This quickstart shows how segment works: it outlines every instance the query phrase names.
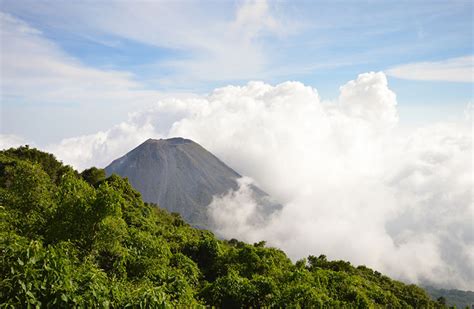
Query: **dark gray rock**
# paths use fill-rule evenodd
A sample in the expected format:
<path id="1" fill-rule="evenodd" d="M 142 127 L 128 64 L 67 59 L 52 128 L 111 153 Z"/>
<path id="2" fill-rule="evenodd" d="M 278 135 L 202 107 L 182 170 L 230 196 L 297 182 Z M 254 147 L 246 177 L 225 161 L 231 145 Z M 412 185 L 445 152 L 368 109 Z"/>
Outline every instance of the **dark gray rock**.
<path id="1" fill-rule="evenodd" d="M 198 144 L 188 139 L 180 138 L 159 139 L 149 139 L 122 157 L 113 161 L 105 170 L 108 176 L 115 173 L 123 177 L 127 177 L 132 185 L 141 193 L 144 201 L 156 204 L 172 212 L 180 213 L 185 220 L 196 227 L 211 229 L 211 223 L 207 214 L 207 206 L 211 203 L 213 196 L 225 194 L 231 190 L 238 189 L 237 179 L 241 177 L 240 175 Z M 271 201 L 268 195 L 257 187 L 252 186 L 252 195 L 259 202 L 263 215 L 267 215 L 282 206 Z"/>

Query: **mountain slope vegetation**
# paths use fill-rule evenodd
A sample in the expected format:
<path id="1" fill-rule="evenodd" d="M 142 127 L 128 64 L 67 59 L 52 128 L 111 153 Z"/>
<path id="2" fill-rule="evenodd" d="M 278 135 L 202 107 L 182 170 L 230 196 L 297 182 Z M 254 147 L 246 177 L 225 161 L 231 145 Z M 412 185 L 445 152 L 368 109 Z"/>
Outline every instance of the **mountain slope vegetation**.
<path id="1" fill-rule="evenodd" d="M 438 289 L 434 287 L 430 286 L 424 287 L 427 292 L 433 299 L 437 299 L 441 302 L 446 304 L 451 307 L 462 308 L 473 308 L 474 304 L 474 291 L 465 291 L 453 289 Z"/>
<path id="2" fill-rule="evenodd" d="M 274 307 L 349 308 L 431 308 L 444 307 L 439 303 L 433 302 L 419 286 L 402 284 L 364 266 L 355 267 L 344 261 L 330 261 L 324 256 L 310 256 L 294 263 L 279 249 L 266 247 L 264 242 L 247 244 L 234 239 L 227 241 L 217 239 L 211 232 L 192 228 L 178 214 L 170 213 L 154 205 L 143 202 L 139 193 L 124 179 L 115 175 L 106 178 L 103 170 L 93 168 L 80 173 L 58 162 L 52 155 L 25 146 L 0 152 L 0 274 L 0 307 L 134 307 L 161 308 L 175 306 L 212 306 L 230 308 L 270 306 Z"/>

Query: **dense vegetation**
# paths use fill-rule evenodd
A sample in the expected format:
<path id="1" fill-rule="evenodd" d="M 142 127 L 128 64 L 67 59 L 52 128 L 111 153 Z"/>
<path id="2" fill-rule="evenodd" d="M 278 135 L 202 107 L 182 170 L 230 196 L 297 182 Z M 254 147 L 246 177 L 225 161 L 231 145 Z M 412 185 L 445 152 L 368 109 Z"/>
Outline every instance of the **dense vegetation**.
<path id="1" fill-rule="evenodd" d="M 437 300 L 442 303 L 446 303 L 449 306 L 454 306 L 457 308 L 472 308 L 474 305 L 474 291 L 466 291 L 451 289 L 439 289 L 429 286 L 425 287 L 425 289 L 432 298 Z"/>
<path id="2" fill-rule="evenodd" d="M 57 161 L 53 156 L 27 147 L 0 152 L 0 237 L 1 263 L 0 302 L 2 307 L 23 307 L 29 306 L 54 307 L 151 307 L 212 305 L 225 308 L 270 306 L 279 307 L 316 307 L 405 308 L 409 307 L 426 308 L 443 307 L 438 303 L 431 301 L 424 290 L 414 285 L 404 285 L 364 266 L 354 267 L 345 261 L 328 261 L 325 256 L 314 256 L 292 263 L 281 250 L 265 247 L 265 243 L 248 244 L 235 240 L 225 241 L 217 240 L 211 232 L 191 228 L 176 214 L 171 214 L 155 206 L 143 203 L 138 192 L 131 187 L 127 180 L 114 175 L 106 178 L 102 170 L 93 168 L 79 173 Z"/>

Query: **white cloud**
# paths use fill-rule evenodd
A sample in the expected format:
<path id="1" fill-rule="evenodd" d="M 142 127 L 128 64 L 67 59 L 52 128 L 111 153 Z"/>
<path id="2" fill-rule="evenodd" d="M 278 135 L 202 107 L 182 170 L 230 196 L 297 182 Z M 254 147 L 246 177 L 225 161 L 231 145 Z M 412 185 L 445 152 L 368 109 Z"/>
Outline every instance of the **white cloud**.
<path id="1" fill-rule="evenodd" d="M 157 92 L 144 90 L 142 86 L 134 80 L 130 73 L 117 71 L 106 71 L 84 66 L 75 59 L 68 56 L 56 45 L 44 37 L 41 32 L 22 21 L 10 15 L 0 12 L 1 36 L 1 78 L 0 82 L 3 101 L 37 102 L 71 103 L 82 104 L 113 101 L 117 103 L 133 99 L 137 101 L 157 96 Z"/>
<path id="2" fill-rule="evenodd" d="M 244 175 L 252 177 L 258 185 L 284 205 L 280 213 L 264 222 L 255 216 L 256 204 L 246 192 L 247 181 L 242 183 L 240 190 L 215 199 L 210 214 L 216 219 L 217 231 L 225 237 L 250 241 L 267 240 L 269 244 L 283 248 L 293 259 L 312 254 L 327 254 L 330 258 L 349 260 L 355 264 L 365 264 L 399 279 L 467 289 L 474 284 L 474 276 L 470 262 L 474 256 L 472 178 L 472 122 L 438 124 L 412 131 L 399 128 L 395 94 L 389 89 L 384 73 L 364 73 L 340 88 L 341 92 L 336 102 L 323 102 L 316 90 L 297 82 L 287 82 L 274 86 L 259 82 L 251 82 L 244 86 L 230 86 L 217 89 L 207 96 L 190 98 L 171 98 L 160 101 L 152 108 L 137 112 L 125 122 L 109 130 L 93 135 L 70 139 L 48 148 L 60 158 L 82 169 L 92 165 L 104 166 L 148 138 L 183 136 L 195 140 Z M 229 214 L 234 219 L 229 226 Z"/>
<path id="3" fill-rule="evenodd" d="M 151 125 L 147 123 L 141 124 L 135 123 L 132 118 L 129 122 L 124 122 L 108 130 L 102 131 L 97 133 L 79 137 L 68 138 L 63 140 L 58 144 L 53 144 L 46 147 L 46 151 L 52 152 L 61 160 L 67 164 L 71 164 L 76 168 L 80 170 L 93 166 L 105 167 L 114 159 L 124 154 L 144 141 L 149 138 L 159 138 L 160 136 Z"/>
<path id="4" fill-rule="evenodd" d="M 214 230 L 217 230 L 224 235 L 247 235 L 252 234 L 256 227 L 263 227 L 269 219 L 262 205 L 254 199 L 254 192 L 251 187 L 253 180 L 247 177 L 238 178 L 239 189 L 228 193 L 222 196 L 215 196 L 209 206 L 208 210 L 210 215 L 215 221 Z"/>
<path id="5" fill-rule="evenodd" d="M 170 68 L 176 71 L 173 76 L 166 77 L 167 83 L 183 83 L 183 76 L 188 81 L 213 81 L 238 80 L 267 77 L 268 65 L 272 56 L 265 52 L 260 40 L 264 35 L 282 36 L 288 32 L 289 25 L 284 25 L 272 15 L 267 1 L 256 1 L 250 0 L 244 2 L 237 7 L 234 20 L 228 21 L 222 21 L 215 24 L 200 20 L 199 27 L 193 24 L 193 38 L 190 42 L 198 41 L 198 44 L 188 43 L 193 50 L 193 55 L 188 58 L 162 62 L 158 67 Z"/>
<path id="6" fill-rule="evenodd" d="M 163 97 L 163 93 L 149 89 L 130 72 L 97 68 L 87 65 L 72 57 L 50 38 L 51 32 L 42 33 L 36 26 L 46 29 L 55 29 L 72 40 L 125 41 L 128 48 L 141 48 L 132 46 L 138 42 L 156 47 L 158 62 L 147 63 L 145 68 L 134 68 L 139 71 L 144 70 L 155 74 L 146 83 L 174 89 L 207 81 L 245 79 L 263 75 L 267 59 L 259 42 L 262 36 L 284 34 L 287 29 L 271 14 L 269 5 L 263 1 L 249 1 L 241 3 L 229 10 L 222 11 L 222 7 L 205 6 L 190 2 L 182 3 L 142 2 L 138 5 L 125 2 L 96 2 L 85 5 L 77 3 L 67 3 L 9 2 L 5 7 L 19 16 L 29 16 L 28 23 L 12 15 L 0 12 L 1 33 L 0 88 L 3 111 L 1 117 L 3 127 L 43 145 L 73 135 L 87 134 L 108 128 L 125 118 L 130 110 L 142 109 Z M 166 53 L 173 50 L 173 58 L 160 57 L 161 53 Z"/>
<path id="7" fill-rule="evenodd" d="M 388 89 L 387 79 L 383 73 L 380 72 L 375 74 L 369 73 L 359 75 L 357 79 L 349 82 L 340 88 L 340 94 L 339 101 L 343 106 L 342 108 L 352 117 L 364 119 L 372 123 L 378 123 L 382 125 L 391 127 L 397 124 L 398 120 L 398 114 L 396 108 L 397 103 L 395 93 Z"/>
<path id="8" fill-rule="evenodd" d="M 0 134 L 0 150 L 5 149 L 7 149 L 13 147 L 19 147 L 19 146 L 27 144 L 26 140 L 23 138 L 19 136 L 10 134 Z"/>
<path id="9" fill-rule="evenodd" d="M 235 21 L 231 26 L 238 32 L 243 32 L 247 40 L 257 37 L 262 32 L 282 32 L 283 30 L 276 19 L 269 14 L 269 6 L 267 1 L 259 1 L 247 0 L 237 9 Z"/>
<path id="10" fill-rule="evenodd" d="M 433 62 L 422 62 L 407 64 L 396 66 L 387 70 L 386 73 L 391 76 L 403 79 L 416 80 L 435 81 L 466 82 L 470 83 L 474 82 L 474 56 L 471 55 L 462 57 L 454 58 Z"/>
<path id="11" fill-rule="evenodd" d="M 57 140 L 73 134 L 82 134 L 109 127 L 125 117 L 129 111 L 149 105 L 157 100 L 161 96 L 160 92 L 147 90 L 128 72 L 105 70 L 90 67 L 69 56 L 58 46 L 45 37 L 41 32 L 23 21 L 0 11 L 0 30 L 1 54 L 0 61 L 1 129 L 11 131 L 26 137 L 35 136 L 35 142 L 42 144 L 47 140 Z"/>
<path id="12" fill-rule="evenodd" d="M 223 3 L 219 6 L 214 3 L 202 3 L 190 1 L 178 2 L 142 1 L 138 3 L 123 1 L 91 2 L 86 5 L 79 3 L 36 3 L 10 4 L 13 10 L 36 16 L 41 16 L 46 25 L 89 38 L 100 40 L 111 36 L 115 39 L 121 40 L 125 39 L 160 48 L 156 50 L 157 58 L 156 63 L 146 63 L 148 69 L 153 68 L 157 72 L 153 78 L 158 81 L 162 87 L 176 84 L 256 78 L 263 76 L 270 55 L 266 54 L 260 42 L 264 36 L 283 36 L 293 28 L 289 23 L 280 20 L 273 16 L 270 4 L 266 1 L 249 0 L 237 4 Z M 179 56 L 160 58 L 161 53 L 170 51 Z M 61 10 L 61 15 L 56 14 Z"/>
<path id="13" fill-rule="evenodd" d="M 251 242 L 263 239 L 286 250 L 293 258 L 322 253 L 331 257 L 349 260 L 356 264 L 366 264 L 400 279 L 415 282 L 426 282 L 447 287 L 469 288 L 474 282 L 474 276 L 470 262 L 474 252 L 472 220 L 472 138 L 469 123 L 436 125 L 407 134 L 402 134 L 396 125 L 397 119 L 395 95 L 387 86 L 385 76 L 379 72 L 361 75 L 341 88 L 341 94 L 336 104 L 324 105 L 319 99 L 315 91 L 298 83 L 284 83 L 274 87 L 253 82 L 245 87 L 229 87 L 215 91 L 210 97 L 207 107 L 174 124 L 171 135 L 182 135 L 197 140 L 243 174 L 253 177 L 262 187 L 285 204 L 281 214 L 271 220 L 264 226 L 248 223 L 255 202 L 241 190 L 217 200 L 218 207 L 211 207 L 211 213 L 216 219 L 221 236 L 240 238 Z M 230 227 L 226 215 L 244 212 Z"/>

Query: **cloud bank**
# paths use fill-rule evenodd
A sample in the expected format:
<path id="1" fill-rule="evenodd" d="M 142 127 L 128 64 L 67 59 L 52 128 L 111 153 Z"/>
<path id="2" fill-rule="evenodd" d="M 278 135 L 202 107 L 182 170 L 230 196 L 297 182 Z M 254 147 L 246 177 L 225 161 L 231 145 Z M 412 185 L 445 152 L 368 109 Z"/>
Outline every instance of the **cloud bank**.
<path id="1" fill-rule="evenodd" d="M 284 205 L 281 212 L 264 221 L 255 217 L 256 204 L 248 193 L 248 180 L 242 181 L 239 190 L 214 199 L 209 211 L 221 236 L 249 241 L 267 240 L 268 244 L 282 248 L 295 260 L 308 255 L 326 254 L 329 258 L 348 260 L 355 264 L 364 264 L 404 281 L 467 289 L 474 285 L 472 262 L 474 258 L 472 151 L 472 117 L 461 123 L 441 123 L 410 131 L 399 126 L 396 96 L 389 88 L 384 73 L 366 73 L 340 87 L 340 97 L 334 102 L 322 101 L 316 90 L 297 82 L 287 82 L 274 86 L 259 82 L 250 82 L 244 86 L 230 86 L 217 89 L 206 96 L 183 99 L 164 99 L 149 109 L 134 113 L 128 120 L 108 130 L 92 135 L 68 139 L 47 148 L 61 159 L 80 169 L 93 165 L 104 166 L 148 138 L 183 136 L 195 140 L 242 174 L 250 177 L 261 187 Z"/>
<path id="2" fill-rule="evenodd" d="M 251 218 L 255 203 L 245 196 L 245 186 L 237 193 L 231 193 L 214 201 L 219 207 L 211 207 L 211 214 L 218 224 L 222 235 L 252 241 L 264 240 L 287 251 L 293 258 L 322 253 L 334 258 L 349 260 L 356 264 L 366 264 L 403 280 L 428 283 L 448 287 L 468 288 L 473 286 L 474 280 L 472 261 L 474 257 L 472 179 L 472 124 L 468 122 L 459 124 L 440 124 L 418 130 L 408 135 L 397 125 L 396 95 L 388 88 L 386 77 L 381 73 L 367 73 L 341 87 L 338 103 L 323 103 L 314 89 L 295 82 L 284 83 L 274 87 L 260 83 L 250 83 L 244 87 L 229 87 L 217 90 L 208 97 L 206 106 L 174 124 L 170 133 L 189 137 L 198 141 L 245 175 L 251 176 L 261 186 L 285 205 L 283 211 L 264 225 L 251 225 L 245 218 Z M 242 214 L 244 220 L 229 217 L 229 213 Z"/>

